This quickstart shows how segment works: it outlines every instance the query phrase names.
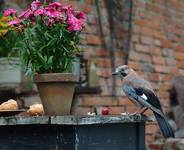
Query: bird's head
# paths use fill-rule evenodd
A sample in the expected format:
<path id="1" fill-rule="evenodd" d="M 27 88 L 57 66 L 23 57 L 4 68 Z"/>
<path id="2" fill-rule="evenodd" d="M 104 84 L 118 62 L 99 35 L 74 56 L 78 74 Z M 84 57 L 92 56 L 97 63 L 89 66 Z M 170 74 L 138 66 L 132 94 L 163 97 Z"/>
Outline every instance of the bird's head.
<path id="1" fill-rule="evenodd" d="M 133 69 L 132 69 L 126 65 L 122 65 L 124 66 L 120 66 L 115 69 L 115 70 L 116 71 L 111 74 L 113 75 L 117 76 L 116 75 L 120 77 L 121 78 L 123 78 L 130 74 L 132 72 L 134 72 Z"/>

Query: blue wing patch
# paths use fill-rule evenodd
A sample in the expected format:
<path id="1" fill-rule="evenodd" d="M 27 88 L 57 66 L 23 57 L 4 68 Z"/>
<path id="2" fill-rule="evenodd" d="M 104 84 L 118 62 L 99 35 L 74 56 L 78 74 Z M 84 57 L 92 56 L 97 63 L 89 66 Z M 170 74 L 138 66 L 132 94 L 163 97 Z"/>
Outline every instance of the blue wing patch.
<path id="1" fill-rule="evenodd" d="M 136 94 L 136 90 L 131 86 L 125 85 L 123 85 L 123 91 L 129 96 L 135 100 L 138 100 L 139 96 Z"/>

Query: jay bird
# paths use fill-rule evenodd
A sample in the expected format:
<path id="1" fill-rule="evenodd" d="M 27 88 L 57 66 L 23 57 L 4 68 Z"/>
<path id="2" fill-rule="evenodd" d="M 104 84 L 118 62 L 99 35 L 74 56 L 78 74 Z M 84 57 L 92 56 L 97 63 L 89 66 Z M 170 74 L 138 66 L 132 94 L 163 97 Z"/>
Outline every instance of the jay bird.
<path id="1" fill-rule="evenodd" d="M 154 114 L 159 126 L 162 133 L 165 138 L 172 137 L 174 137 L 174 133 L 172 128 L 168 122 L 168 121 L 166 117 L 163 112 L 162 107 L 159 100 L 154 91 L 150 83 L 139 76 L 138 76 L 134 70 L 126 65 L 124 65 L 116 68 L 115 72 L 112 73 L 112 75 L 116 75 L 119 76 L 122 80 L 122 86 L 123 90 L 128 98 L 133 102 L 140 106 L 139 112 L 141 113 L 139 114 L 143 114 L 148 108 L 152 110 Z M 138 110 L 137 112 L 134 113 L 138 113 Z"/>

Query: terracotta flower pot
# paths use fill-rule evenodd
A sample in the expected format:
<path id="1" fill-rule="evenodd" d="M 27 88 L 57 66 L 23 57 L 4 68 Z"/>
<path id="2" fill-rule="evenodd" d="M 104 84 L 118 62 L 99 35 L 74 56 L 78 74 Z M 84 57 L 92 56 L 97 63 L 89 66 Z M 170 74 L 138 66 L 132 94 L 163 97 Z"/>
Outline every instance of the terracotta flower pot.
<path id="1" fill-rule="evenodd" d="M 71 73 L 50 73 L 46 74 L 35 74 L 34 77 L 34 81 L 37 85 L 38 91 L 40 95 L 44 109 L 46 115 L 69 115 L 70 113 L 75 85 L 78 80 L 77 76 L 76 76 Z"/>

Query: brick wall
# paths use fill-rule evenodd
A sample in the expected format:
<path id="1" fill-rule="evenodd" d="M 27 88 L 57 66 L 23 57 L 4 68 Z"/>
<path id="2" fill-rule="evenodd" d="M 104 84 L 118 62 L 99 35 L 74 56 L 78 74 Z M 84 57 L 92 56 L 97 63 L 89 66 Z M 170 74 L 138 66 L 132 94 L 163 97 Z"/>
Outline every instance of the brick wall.
<path id="1" fill-rule="evenodd" d="M 84 54 L 87 59 L 95 58 L 96 67 L 96 73 L 99 77 L 99 81 L 102 91 L 101 95 L 79 95 L 75 103 L 75 114 L 85 114 L 89 111 L 93 112 L 95 107 L 110 106 L 110 114 L 119 114 L 126 111 L 133 112 L 137 109 L 129 100 L 122 95 L 119 79 L 115 79 L 116 89 L 115 87 L 116 94 L 115 92 L 116 97 L 112 97 L 112 90 L 113 80 L 111 76 L 112 66 L 112 53 L 114 56 L 114 66 L 125 64 L 125 57 L 128 61 L 128 65 L 135 69 L 141 76 L 150 81 L 161 101 L 164 111 L 167 112 L 169 107 L 169 91 L 172 86 L 172 79 L 175 74 L 184 74 L 184 47 L 183 43 L 184 39 L 183 34 L 184 34 L 182 21 L 184 20 L 184 16 L 183 12 L 184 2 L 177 0 L 154 0 L 156 1 L 139 0 L 133 1 L 132 9 L 131 32 L 131 38 L 129 42 L 128 39 L 127 33 L 128 27 L 127 16 L 120 15 L 129 13 L 130 9 L 126 10 L 125 8 L 129 8 L 126 0 L 125 0 L 123 4 L 128 7 L 122 7 L 124 12 L 123 14 L 120 9 L 119 12 L 115 12 L 118 16 L 114 17 L 114 23 L 115 29 L 113 37 L 113 47 L 114 51 L 112 52 L 112 48 L 110 36 L 110 25 L 108 21 L 108 15 L 106 1 L 100 1 L 101 14 L 105 44 L 103 44 L 103 41 L 100 36 L 100 31 L 98 19 L 98 15 L 96 11 L 96 6 L 94 0 L 88 0 L 83 3 L 73 1 L 71 2 L 84 10 L 88 15 L 88 21 L 86 29 L 84 33 L 85 40 L 84 43 L 85 50 Z M 156 123 L 147 124 L 146 130 L 147 134 L 146 138 L 148 142 L 153 141 L 153 133 L 159 130 Z M 127 42 L 130 44 L 130 49 L 126 46 Z M 152 114 L 148 110 L 147 115 Z"/>
<path id="2" fill-rule="evenodd" d="M 139 0 L 133 2 L 133 14 L 134 16 L 132 22 L 132 33 L 131 50 L 129 56 L 129 65 L 138 71 L 143 77 L 147 79 L 151 82 L 159 97 L 161 101 L 164 111 L 168 112 L 169 104 L 169 91 L 172 86 L 172 80 L 173 76 L 179 74 L 183 75 L 183 70 L 184 68 L 183 63 L 184 55 L 183 39 L 184 35 L 183 31 L 184 27 L 181 21 L 184 21 L 184 17 L 183 10 L 184 2 L 175 0 L 170 0 L 166 1 L 162 0 L 149 1 L 143 0 L 143 1 Z M 156 124 L 151 124 L 147 126 L 147 141 L 153 141 L 152 131 L 157 130 Z"/>
<path id="3" fill-rule="evenodd" d="M 137 109 L 122 93 L 121 86 L 119 79 L 113 79 L 111 76 L 112 68 L 124 64 L 128 61 L 128 65 L 135 69 L 141 76 L 150 81 L 158 95 L 165 111 L 168 111 L 169 105 L 169 91 L 172 86 L 172 79 L 174 75 L 179 74 L 184 75 L 184 23 L 183 25 L 184 17 L 184 1 L 178 0 L 156 0 L 152 1 L 146 0 L 133 0 L 132 7 L 131 10 L 130 0 L 121 0 L 121 4 L 119 0 L 114 0 L 116 7 L 117 8 L 112 11 L 114 24 L 110 24 L 108 19 L 109 13 L 107 10 L 107 0 L 99 0 L 99 4 L 101 17 L 102 31 L 100 29 L 99 15 L 97 12 L 97 7 L 94 0 L 76 1 L 78 0 L 61 0 L 61 2 L 72 4 L 75 8 L 79 8 L 87 14 L 87 22 L 85 30 L 82 35 L 84 39 L 82 46 L 84 49 L 84 56 L 89 62 L 94 62 L 96 65 L 96 74 L 99 79 L 99 84 L 102 90 L 102 94 L 94 94 L 90 95 L 88 94 L 78 95 L 75 100 L 74 107 L 74 114 L 87 114 L 88 111 L 93 112 L 97 106 L 98 107 L 109 106 L 111 114 L 119 114 L 126 111 L 133 112 Z M 146 126 L 147 140 L 149 142 L 153 141 L 153 133 L 158 130 L 157 123 L 151 123 Z M 115 82 L 115 93 L 113 93 L 112 87 Z M 132 14 L 131 21 L 129 17 L 130 10 Z M 113 35 L 110 29 L 113 25 Z M 149 110 L 146 114 L 152 114 Z"/>

